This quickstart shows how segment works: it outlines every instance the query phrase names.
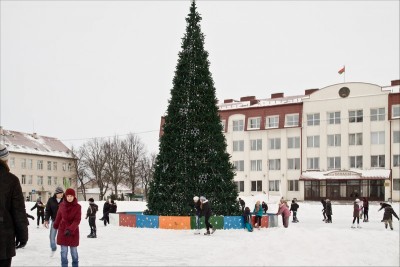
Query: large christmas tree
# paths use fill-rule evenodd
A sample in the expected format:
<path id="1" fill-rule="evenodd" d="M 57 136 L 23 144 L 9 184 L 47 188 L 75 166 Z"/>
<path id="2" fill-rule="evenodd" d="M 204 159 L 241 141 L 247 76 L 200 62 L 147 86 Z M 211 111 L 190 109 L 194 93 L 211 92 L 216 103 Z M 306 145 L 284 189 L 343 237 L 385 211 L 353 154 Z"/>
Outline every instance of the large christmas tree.
<path id="1" fill-rule="evenodd" d="M 208 52 L 204 50 L 204 37 L 200 26 L 201 16 L 196 10 L 196 5 L 194 0 L 191 5 L 190 12 L 186 20 L 187 24 L 186 31 L 183 39 L 176 69 L 164 126 L 164 133 L 160 139 L 159 152 L 156 160 L 154 178 L 151 184 L 148 199 L 148 209 L 147 213 L 157 215 L 192 215 L 193 196 L 204 196 L 210 201 L 213 212 L 217 215 L 233 215 L 238 213 L 239 208 L 236 200 L 238 193 L 233 180 L 234 176 L 234 167 L 229 160 L 230 156 L 226 151 L 226 141 L 222 131 L 223 129 L 219 117 L 214 83 L 209 69 Z"/>

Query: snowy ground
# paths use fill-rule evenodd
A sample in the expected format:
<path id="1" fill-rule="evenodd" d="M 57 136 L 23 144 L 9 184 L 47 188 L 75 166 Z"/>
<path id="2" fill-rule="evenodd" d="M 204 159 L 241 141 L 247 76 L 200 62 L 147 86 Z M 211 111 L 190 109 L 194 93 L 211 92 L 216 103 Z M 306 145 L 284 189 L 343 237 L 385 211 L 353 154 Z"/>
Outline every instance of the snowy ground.
<path id="1" fill-rule="evenodd" d="M 151 229 L 121 227 L 110 225 L 106 227 L 97 219 L 98 239 L 90 239 L 86 237 L 90 232 L 88 222 L 83 218 L 80 227 L 81 238 L 78 249 L 80 266 L 399 266 L 399 221 L 394 218 L 394 231 L 386 230 L 382 222 L 383 210 L 378 213 L 379 203 L 375 202 L 370 203 L 370 222 L 361 224 L 363 229 L 351 229 L 353 207 L 351 203 L 346 204 L 333 202 L 333 224 L 322 223 L 321 206 L 320 202 L 300 202 L 298 216 L 300 223 L 290 223 L 289 228 L 283 228 L 279 217 L 279 227 L 256 230 L 251 233 L 244 230 L 217 230 L 213 236 L 196 235 L 190 230 L 173 230 Z M 48 235 L 50 231 L 42 226 L 37 228 L 36 221 L 30 220 L 28 245 L 23 249 L 17 250 L 17 256 L 13 258 L 12 266 L 60 266 L 60 250 L 51 258 Z M 144 210 L 146 204 L 142 202 L 118 202 L 118 211 L 137 211 Z M 243 198 L 252 210 L 257 197 Z M 269 200 L 269 213 L 277 210 L 276 200 Z M 36 217 L 36 210 L 30 211 L 34 203 L 26 203 L 28 212 Z M 87 202 L 80 202 L 84 214 L 88 206 Z M 399 214 L 399 203 L 393 203 L 394 210 Z M 97 202 L 101 210 L 104 202 Z"/>

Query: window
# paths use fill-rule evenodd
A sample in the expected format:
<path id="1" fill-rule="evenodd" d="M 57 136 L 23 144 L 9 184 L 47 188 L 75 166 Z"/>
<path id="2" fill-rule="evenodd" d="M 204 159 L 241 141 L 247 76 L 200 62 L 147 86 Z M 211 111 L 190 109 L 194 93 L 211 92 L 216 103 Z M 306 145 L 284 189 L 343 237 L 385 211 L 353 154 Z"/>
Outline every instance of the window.
<path id="1" fill-rule="evenodd" d="M 270 116 L 266 118 L 266 127 L 269 128 L 278 128 L 279 126 L 279 116 Z"/>
<path id="2" fill-rule="evenodd" d="M 237 172 L 238 171 L 244 171 L 244 161 L 242 160 L 238 160 L 240 161 L 233 161 L 233 164 Z"/>
<path id="3" fill-rule="evenodd" d="M 281 147 L 281 142 L 280 138 L 270 138 L 272 139 L 268 139 L 268 145 L 269 149 L 280 149 Z"/>
<path id="4" fill-rule="evenodd" d="M 385 166 L 385 155 L 374 155 L 376 156 L 371 156 L 371 167 L 374 168 L 384 168 Z"/>
<path id="5" fill-rule="evenodd" d="M 299 191 L 299 181 L 297 180 L 288 180 L 288 191 Z"/>
<path id="6" fill-rule="evenodd" d="M 318 136 L 308 136 L 307 139 L 307 147 L 312 148 L 312 147 L 316 148 L 320 146 L 320 137 Z"/>
<path id="7" fill-rule="evenodd" d="M 262 160 L 252 160 L 250 161 L 251 169 L 249 170 L 254 171 L 262 171 Z"/>
<path id="8" fill-rule="evenodd" d="M 66 171 L 66 163 L 63 163 L 62 166 L 63 171 Z"/>
<path id="9" fill-rule="evenodd" d="M 11 168 L 15 167 L 15 158 L 14 157 L 10 157 L 10 166 Z"/>
<path id="10" fill-rule="evenodd" d="M 50 185 L 51 185 L 52 177 L 50 176 L 48 176 L 48 179 L 47 184 Z"/>
<path id="11" fill-rule="evenodd" d="M 385 132 L 384 131 L 380 131 L 378 132 L 371 132 L 371 144 L 384 144 L 385 142 L 385 134 L 384 136 Z"/>
<path id="12" fill-rule="evenodd" d="M 240 182 L 235 182 L 236 185 L 239 192 L 244 192 L 244 181 L 238 181 Z"/>
<path id="13" fill-rule="evenodd" d="M 225 132 L 225 128 L 226 120 L 221 120 L 221 122 L 220 122 L 222 127 L 222 131 Z"/>
<path id="14" fill-rule="evenodd" d="M 334 134 L 332 135 L 328 135 L 328 139 L 327 137 L 328 142 L 328 146 L 333 146 L 340 147 L 341 145 L 341 135 L 339 134 Z"/>
<path id="15" fill-rule="evenodd" d="M 72 170 L 72 164 L 70 163 L 68 163 L 68 171 L 71 172 Z"/>
<path id="16" fill-rule="evenodd" d="M 233 131 L 243 131 L 244 129 L 244 125 L 243 120 L 234 120 L 233 123 Z"/>
<path id="17" fill-rule="evenodd" d="M 349 111 L 349 122 L 352 123 L 359 122 L 363 122 L 363 110 L 352 110 L 354 111 Z"/>
<path id="18" fill-rule="evenodd" d="M 393 179 L 393 190 L 398 191 L 400 190 L 400 179 Z"/>
<path id="19" fill-rule="evenodd" d="M 248 129 L 260 129 L 260 126 L 261 118 L 259 117 L 255 118 L 249 118 L 248 125 Z"/>
<path id="20" fill-rule="evenodd" d="M 350 168 L 355 168 L 362 169 L 363 165 L 363 156 L 350 156 L 349 158 L 349 162 Z"/>
<path id="21" fill-rule="evenodd" d="M 37 185 L 43 185 L 43 176 L 37 176 Z"/>
<path id="22" fill-rule="evenodd" d="M 49 161 L 47 163 L 47 170 L 51 170 L 52 168 L 51 169 L 52 165 L 52 163 L 53 162 Z"/>
<path id="23" fill-rule="evenodd" d="M 327 114 L 328 120 L 328 124 L 340 124 L 341 122 L 340 116 L 340 112 L 328 112 L 328 116 Z"/>
<path id="24" fill-rule="evenodd" d="M 255 140 L 250 140 L 250 149 L 253 151 L 258 151 L 262 150 L 262 139 L 257 139 Z"/>
<path id="25" fill-rule="evenodd" d="M 400 155 L 393 155 L 393 167 L 400 167 Z"/>
<path id="26" fill-rule="evenodd" d="M 370 120 L 373 121 L 384 121 L 385 117 L 385 108 L 375 108 L 370 110 Z"/>
<path id="27" fill-rule="evenodd" d="M 328 169 L 340 169 L 341 167 L 341 157 L 328 157 Z"/>
<path id="28" fill-rule="evenodd" d="M 363 143 L 363 138 L 362 133 L 352 133 L 354 134 L 349 134 L 349 145 L 362 145 Z"/>
<path id="29" fill-rule="evenodd" d="M 32 175 L 28 175 L 28 184 L 31 184 L 29 185 L 33 184 L 33 176 Z"/>
<path id="30" fill-rule="evenodd" d="M 288 137 L 287 140 L 288 145 L 288 149 L 296 148 L 300 148 L 300 137 Z"/>
<path id="31" fill-rule="evenodd" d="M 299 170 L 300 168 L 300 158 L 289 158 L 288 161 L 288 169 L 291 170 Z"/>
<path id="32" fill-rule="evenodd" d="M 53 170 L 56 171 L 57 171 L 57 162 L 53 162 Z"/>
<path id="33" fill-rule="evenodd" d="M 312 170 L 319 170 L 319 158 L 315 157 L 316 158 L 307 158 L 307 169 Z"/>
<path id="34" fill-rule="evenodd" d="M 58 183 L 58 181 L 57 177 L 54 177 L 54 185 L 57 185 Z"/>
<path id="35" fill-rule="evenodd" d="M 291 115 L 286 115 L 286 119 L 285 124 L 286 127 L 297 126 L 299 125 L 299 114 L 289 114 Z"/>
<path id="36" fill-rule="evenodd" d="M 315 113 L 313 114 L 308 114 L 307 117 L 307 125 L 309 126 L 313 126 L 320 125 L 320 115 L 319 113 Z"/>
<path id="37" fill-rule="evenodd" d="M 279 191 L 279 187 L 280 181 L 278 180 L 272 180 L 270 181 L 269 182 L 269 191 Z"/>
<path id="38" fill-rule="evenodd" d="M 400 143 L 400 131 L 394 131 L 393 134 L 393 143 Z"/>
<path id="39" fill-rule="evenodd" d="M 43 168 L 43 160 L 38 160 L 37 163 L 37 168 L 38 170 L 42 170 Z"/>
<path id="40" fill-rule="evenodd" d="M 255 191 L 260 192 L 262 191 L 262 181 L 260 180 L 258 181 L 251 181 L 251 191 Z"/>
<path id="41" fill-rule="evenodd" d="M 27 169 L 28 169 L 32 170 L 33 168 L 33 160 L 32 159 L 28 159 L 27 162 Z"/>
<path id="42" fill-rule="evenodd" d="M 243 140 L 239 140 L 237 141 L 233 141 L 233 150 L 234 152 L 239 151 L 244 151 L 244 142 Z"/>
<path id="43" fill-rule="evenodd" d="M 21 175 L 21 184 L 26 184 L 26 175 Z"/>
<path id="44" fill-rule="evenodd" d="M 26 169 L 26 159 L 21 159 L 21 169 Z"/>
<path id="45" fill-rule="evenodd" d="M 392 108 L 392 116 L 393 120 L 395 118 L 400 118 L 400 105 L 393 105 Z"/>
<path id="46" fill-rule="evenodd" d="M 269 161 L 269 170 L 280 170 L 281 168 L 280 163 L 280 159 L 272 159 L 270 160 Z"/>

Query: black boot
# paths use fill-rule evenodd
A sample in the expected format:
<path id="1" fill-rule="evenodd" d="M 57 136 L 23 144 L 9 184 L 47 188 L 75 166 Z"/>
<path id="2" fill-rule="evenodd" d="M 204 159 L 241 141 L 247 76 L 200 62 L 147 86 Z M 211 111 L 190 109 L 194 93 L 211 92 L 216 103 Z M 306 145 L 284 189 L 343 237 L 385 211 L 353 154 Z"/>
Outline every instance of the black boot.
<path id="1" fill-rule="evenodd" d="M 91 230 L 91 233 L 86 237 L 91 238 L 93 237 L 93 230 Z"/>

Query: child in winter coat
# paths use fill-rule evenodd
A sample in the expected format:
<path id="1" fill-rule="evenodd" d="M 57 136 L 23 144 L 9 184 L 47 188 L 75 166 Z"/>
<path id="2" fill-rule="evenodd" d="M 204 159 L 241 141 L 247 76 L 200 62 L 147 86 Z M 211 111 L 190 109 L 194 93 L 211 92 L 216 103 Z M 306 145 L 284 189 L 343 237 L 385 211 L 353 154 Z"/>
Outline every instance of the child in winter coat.
<path id="1" fill-rule="evenodd" d="M 255 215 L 255 224 L 254 226 L 258 228 L 259 230 L 261 226 L 261 221 L 263 213 L 263 211 L 262 207 L 260 203 L 260 201 L 257 201 L 254 208 L 253 212 Z"/>
<path id="2" fill-rule="evenodd" d="M 81 219 L 81 207 L 77 200 L 75 190 L 69 187 L 65 192 L 64 199 L 61 203 L 58 210 L 55 222 L 54 221 L 53 228 L 58 229 L 57 238 L 57 244 L 61 246 L 61 266 L 68 266 L 68 249 L 69 247 L 72 259 L 72 266 L 78 266 L 78 261 L 79 263 L 77 248 L 79 245 L 79 226 Z"/>
<path id="3" fill-rule="evenodd" d="M 95 204 L 93 198 L 89 198 L 89 205 L 85 219 L 88 219 L 89 217 L 89 224 L 91 231 L 91 233 L 86 237 L 91 238 L 97 238 L 96 229 L 96 213 L 98 210 L 98 205 Z"/>
<path id="4" fill-rule="evenodd" d="M 399 217 L 398 216 L 390 205 L 389 205 L 385 207 L 384 210 L 383 222 L 385 223 L 385 227 L 387 230 L 388 223 L 389 225 L 391 230 L 393 230 L 392 219 L 392 215 L 395 216 L 399 221 Z"/>
<path id="5" fill-rule="evenodd" d="M 243 218 L 244 216 L 245 228 L 250 232 L 254 231 L 253 230 L 252 223 L 252 219 L 250 209 L 251 208 L 247 207 L 244 209 Z"/>
<path id="6" fill-rule="evenodd" d="M 268 206 L 263 200 L 262 205 L 262 207 L 264 211 L 264 214 L 266 214 L 268 210 Z"/>
<path id="7" fill-rule="evenodd" d="M 361 209 L 359 202 L 360 204 L 360 200 L 358 199 L 356 199 L 353 205 L 353 222 L 351 228 L 355 228 L 355 225 L 354 225 L 357 218 L 357 228 L 361 228 L 361 225 L 360 227 L 359 222 L 360 212 L 362 208 Z"/>
<path id="8" fill-rule="evenodd" d="M 279 205 L 279 209 L 277 214 L 275 215 L 282 215 L 283 222 L 283 226 L 286 228 L 288 228 L 289 223 L 290 211 L 288 207 L 287 201 L 285 200 Z"/>
<path id="9" fill-rule="evenodd" d="M 40 218 L 43 225 L 44 221 L 44 212 L 45 206 L 39 197 L 35 204 L 31 209 L 31 211 L 35 209 L 36 207 L 37 211 L 37 228 L 39 228 L 39 227 Z"/>
<path id="10" fill-rule="evenodd" d="M 295 223 L 299 222 L 297 218 L 297 211 L 299 207 L 299 206 L 296 202 L 294 198 L 292 201 L 292 202 L 291 206 L 290 211 L 293 211 L 293 221 L 291 222 Z"/>

